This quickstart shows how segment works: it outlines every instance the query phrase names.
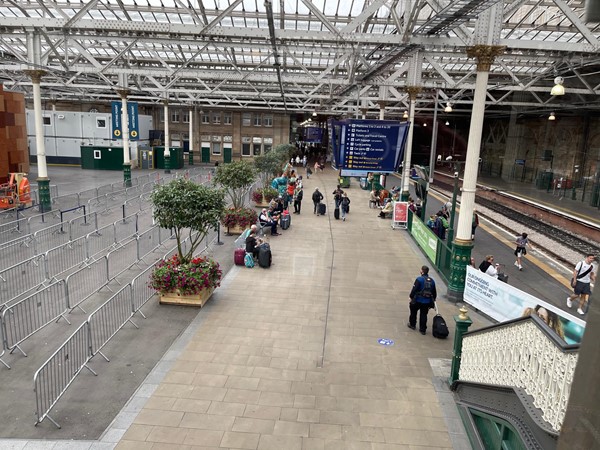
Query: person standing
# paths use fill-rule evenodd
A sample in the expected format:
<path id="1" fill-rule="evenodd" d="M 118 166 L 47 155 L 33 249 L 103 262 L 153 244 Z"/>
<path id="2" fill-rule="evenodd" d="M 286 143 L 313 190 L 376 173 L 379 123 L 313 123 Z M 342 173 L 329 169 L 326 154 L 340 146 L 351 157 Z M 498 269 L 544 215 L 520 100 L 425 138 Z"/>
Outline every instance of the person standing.
<path id="1" fill-rule="evenodd" d="M 409 296 L 410 300 L 409 306 L 410 314 L 407 326 L 414 330 L 416 329 L 417 313 L 419 313 L 419 330 L 422 335 L 426 335 L 427 323 L 427 317 L 429 309 L 433 308 L 437 295 L 436 287 L 434 281 L 429 275 L 429 267 L 425 265 L 421 267 L 420 275 L 416 278 Z"/>
<path id="2" fill-rule="evenodd" d="M 587 254 L 584 260 L 577 263 L 573 271 L 571 284 L 575 292 L 567 297 L 567 305 L 570 309 L 573 305 L 572 301 L 579 298 L 579 302 L 577 312 L 581 315 L 585 314 L 586 310 L 584 308 L 587 304 L 588 299 L 591 292 L 592 284 L 595 280 L 596 276 L 595 268 L 593 264 L 595 257 L 593 254 Z"/>
<path id="3" fill-rule="evenodd" d="M 307 166 L 307 157 L 305 154 L 302 159 L 302 163 L 304 168 L 308 167 Z"/>
<path id="4" fill-rule="evenodd" d="M 346 215 L 349 211 L 349 208 L 350 200 L 345 192 L 342 194 L 341 205 L 341 216 L 343 221 L 347 220 L 346 219 Z"/>
<path id="5" fill-rule="evenodd" d="M 298 154 L 295 159 L 296 166 L 299 166 L 301 162 L 300 156 Z"/>
<path id="6" fill-rule="evenodd" d="M 514 254 L 516 256 L 516 260 L 514 264 L 521 272 L 522 268 L 522 257 L 527 254 L 526 246 L 530 245 L 529 244 L 528 237 L 527 233 L 523 233 L 517 237 L 515 242 L 516 244 L 516 248 Z"/>
<path id="7" fill-rule="evenodd" d="M 318 213 L 318 206 L 323 198 L 323 196 L 320 192 L 318 188 L 315 188 L 315 190 L 312 195 L 312 199 L 314 204 L 314 214 L 320 215 Z"/>
<path id="8" fill-rule="evenodd" d="M 301 186 L 296 190 L 296 194 L 294 200 L 294 214 L 300 214 L 301 212 L 301 205 L 303 197 L 303 190 Z"/>
<path id="9" fill-rule="evenodd" d="M 471 240 L 474 240 L 475 236 L 475 232 L 477 227 L 478 227 L 479 223 L 478 215 L 476 211 L 474 209 L 473 214 L 471 229 Z"/>
<path id="10" fill-rule="evenodd" d="M 332 193 L 334 198 L 335 204 L 335 208 L 339 208 L 341 204 L 342 198 L 342 196 L 344 192 L 341 188 L 342 187 L 338 184 L 336 188 Z"/>

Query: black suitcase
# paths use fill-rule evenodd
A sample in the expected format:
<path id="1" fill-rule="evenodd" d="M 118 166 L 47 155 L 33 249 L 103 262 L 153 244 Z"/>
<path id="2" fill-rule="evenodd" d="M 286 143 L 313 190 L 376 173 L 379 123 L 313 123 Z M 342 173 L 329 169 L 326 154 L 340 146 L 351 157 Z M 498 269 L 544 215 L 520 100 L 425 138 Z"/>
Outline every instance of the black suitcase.
<path id="1" fill-rule="evenodd" d="M 339 220 L 340 216 L 340 208 L 338 207 L 337 206 L 334 210 L 334 218 L 337 220 Z"/>
<path id="2" fill-rule="evenodd" d="M 448 337 L 449 331 L 446 323 L 442 316 L 438 313 L 437 305 L 435 305 L 436 314 L 433 318 L 432 329 L 432 334 L 435 338 L 444 339 Z"/>
<path id="3" fill-rule="evenodd" d="M 264 268 L 268 268 L 271 266 L 272 260 L 272 253 L 271 255 L 270 245 L 267 243 L 265 243 L 260 245 L 259 249 L 258 262 L 260 267 Z"/>
<path id="4" fill-rule="evenodd" d="M 325 215 L 326 213 L 326 205 L 323 203 L 319 203 L 317 213 L 320 215 Z"/>
<path id="5" fill-rule="evenodd" d="M 290 227 L 291 223 L 291 216 L 289 213 L 281 216 L 280 223 L 281 228 L 284 230 L 288 229 Z"/>

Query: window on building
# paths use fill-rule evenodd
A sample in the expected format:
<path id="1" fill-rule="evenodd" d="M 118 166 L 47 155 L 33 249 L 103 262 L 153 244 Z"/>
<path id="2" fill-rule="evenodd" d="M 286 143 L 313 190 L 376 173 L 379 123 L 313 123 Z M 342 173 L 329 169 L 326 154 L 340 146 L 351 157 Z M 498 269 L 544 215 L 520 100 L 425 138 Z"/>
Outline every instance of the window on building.
<path id="1" fill-rule="evenodd" d="M 242 156 L 252 156 L 251 154 L 251 150 L 252 140 L 250 137 L 242 137 Z"/>
<path id="2" fill-rule="evenodd" d="M 160 122 L 164 122 L 164 108 L 160 108 L 162 109 L 159 109 L 158 113 L 159 119 Z"/>
<path id="3" fill-rule="evenodd" d="M 232 123 L 232 113 L 230 112 L 227 112 L 223 113 L 223 124 L 227 125 L 231 125 Z"/>
<path id="4" fill-rule="evenodd" d="M 264 115 L 263 118 L 263 125 L 266 127 L 272 127 L 273 125 L 273 116 L 271 115 Z"/>
<path id="5" fill-rule="evenodd" d="M 261 126 L 262 124 L 262 118 L 261 114 L 255 114 L 254 116 L 254 120 L 253 122 L 254 126 Z"/>
<path id="6" fill-rule="evenodd" d="M 215 124 L 220 124 L 221 122 L 221 113 L 219 112 L 213 112 L 212 115 L 212 123 Z"/>
<path id="7" fill-rule="evenodd" d="M 212 145 L 212 154 L 215 155 L 221 155 L 221 143 L 219 142 L 213 142 Z"/>
<path id="8" fill-rule="evenodd" d="M 172 110 L 170 116 L 171 114 L 171 122 L 174 123 L 179 123 L 180 119 L 180 111 L 178 110 Z"/>
<path id="9" fill-rule="evenodd" d="M 210 117 L 209 113 L 205 112 L 202 112 L 201 115 L 201 120 L 202 124 L 210 124 Z"/>
<path id="10" fill-rule="evenodd" d="M 265 154 L 270 152 L 272 149 L 272 145 L 270 144 L 264 144 L 263 150 Z"/>
<path id="11" fill-rule="evenodd" d="M 273 138 L 271 137 L 265 137 L 263 140 L 263 149 L 264 155 L 272 150 Z"/>
<path id="12" fill-rule="evenodd" d="M 46 126 L 51 126 L 51 117 L 49 116 L 44 116 L 43 119 L 43 125 Z"/>
<path id="13" fill-rule="evenodd" d="M 261 154 L 261 150 L 262 144 L 254 143 L 253 146 L 253 154 L 254 156 L 258 156 Z"/>
<path id="14" fill-rule="evenodd" d="M 107 128 L 107 119 L 103 117 L 101 118 L 97 118 L 96 120 L 97 128 L 101 128 L 103 129 Z"/>
<path id="15" fill-rule="evenodd" d="M 181 145 L 181 135 L 178 133 L 173 133 L 171 136 L 171 145 L 175 147 L 180 147 Z"/>
<path id="16" fill-rule="evenodd" d="M 250 126 L 251 124 L 252 117 L 251 113 L 243 113 L 242 118 L 242 125 L 245 126 Z"/>
<path id="17" fill-rule="evenodd" d="M 185 123 L 189 123 L 190 121 L 190 114 L 189 110 L 184 110 L 182 113 L 182 122 Z"/>

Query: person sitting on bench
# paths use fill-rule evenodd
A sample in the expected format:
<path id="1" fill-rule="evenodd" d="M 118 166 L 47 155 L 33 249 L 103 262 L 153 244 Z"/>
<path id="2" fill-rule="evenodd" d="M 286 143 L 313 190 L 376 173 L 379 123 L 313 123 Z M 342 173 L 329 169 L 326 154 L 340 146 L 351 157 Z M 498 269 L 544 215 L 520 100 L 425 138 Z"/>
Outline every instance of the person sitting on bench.
<path id="1" fill-rule="evenodd" d="M 274 236 L 280 235 L 277 232 L 277 221 L 274 220 L 270 217 L 268 212 L 266 208 L 264 208 L 261 213 L 259 217 L 259 221 L 262 228 L 269 226 L 271 229 L 271 235 Z"/>
<path id="2" fill-rule="evenodd" d="M 258 229 L 257 225 L 251 225 L 250 232 L 246 239 L 245 243 L 246 247 L 246 253 L 251 253 L 256 260 L 258 258 L 259 248 L 263 241 L 257 237 Z"/>
<path id="3" fill-rule="evenodd" d="M 378 216 L 378 217 L 383 218 L 385 218 L 387 214 L 391 214 L 393 209 L 393 202 L 389 201 L 383 208 L 380 212 Z"/>

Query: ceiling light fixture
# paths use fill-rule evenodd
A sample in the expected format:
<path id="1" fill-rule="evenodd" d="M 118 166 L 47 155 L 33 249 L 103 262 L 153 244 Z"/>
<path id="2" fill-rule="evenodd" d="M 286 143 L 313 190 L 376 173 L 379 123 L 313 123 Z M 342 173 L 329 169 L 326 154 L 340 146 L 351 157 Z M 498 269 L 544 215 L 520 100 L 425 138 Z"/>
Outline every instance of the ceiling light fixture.
<path id="1" fill-rule="evenodd" d="M 427 123 L 425 121 L 423 124 L 423 127 L 427 127 Z"/>
<path id="2" fill-rule="evenodd" d="M 563 77 L 557 76 L 554 80 L 555 85 L 554 86 L 551 90 L 551 95 L 556 96 L 564 95 L 565 94 L 565 90 L 563 85 L 564 81 Z"/>
<path id="3" fill-rule="evenodd" d="M 445 109 L 444 110 L 445 113 L 451 113 L 453 110 L 451 104 L 448 102 L 446 105 Z"/>
<path id="4" fill-rule="evenodd" d="M 406 111 L 404 111 L 403 116 L 402 115 L 403 119 L 408 119 L 409 117 L 408 112 Z"/>
<path id="5" fill-rule="evenodd" d="M 445 122 L 446 127 L 447 126 L 451 125 L 450 124 L 448 120 Z"/>
<path id="6" fill-rule="evenodd" d="M 316 116 L 318 115 L 316 111 L 312 113 L 313 118 L 314 117 L 318 117 Z"/>
<path id="7" fill-rule="evenodd" d="M 548 118 L 549 121 L 553 121 L 557 119 L 556 118 L 554 112 L 551 112 Z"/>

